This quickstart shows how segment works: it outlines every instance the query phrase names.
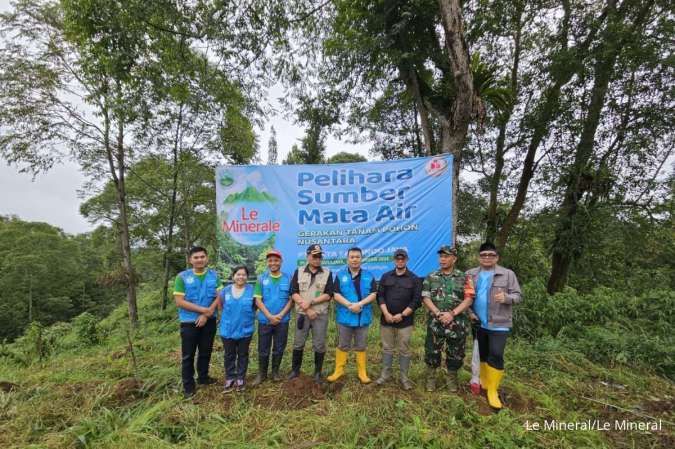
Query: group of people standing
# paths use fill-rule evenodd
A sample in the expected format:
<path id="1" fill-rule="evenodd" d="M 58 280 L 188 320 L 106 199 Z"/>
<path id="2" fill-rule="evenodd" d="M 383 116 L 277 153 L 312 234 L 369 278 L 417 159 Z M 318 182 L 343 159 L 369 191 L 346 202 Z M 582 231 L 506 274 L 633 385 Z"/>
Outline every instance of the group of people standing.
<path id="1" fill-rule="evenodd" d="M 207 268 L 208 258 L 206 250 L 200 247 L 191 248 L 189 258 L 192 268 L 179 273 L 175 280 L 174 296 L 179 312 L 182 353 L 182 380 L 185 397 L 195 394 L 195 356 L 197 356 L 197 384 L 209 384 L 217 381 L 207 375 L 216 330 L 224 343 L 225 392 L 245 389 L 250 343 L 258 320 L 258 372 L 252 385 L 258 385 L 266 380 L 281 381 L 280 367 L 288 339 L 291 308 L 296 312 L 290 379 L 300 376 L 306 342 L 311 333 L 314 362 L 313 378 L 316 383 L 324 382 L 323 372 L 329 316 L 329 303 L 334 302 L 338 337 L 334 372 L 324 379 L 332 383 L 343 377 L 350 352 L 355 354 L 358 378 L 364 385 L 372 382 L 367 373 L 367 339 L 369 327 L 373 320 L 375 303 L 380 309 L 380 336 L 382 348 L 382 370 L 374 384 L 385 385 L 393 376 L 394 357 L 398 354 L 400 388 L 410 390 L 414 386 L 408 376 L 412 355 L 410 344 L 413 331 L 415 311 L 423 305 L 428 312 L 425 345 L 426 389 L 433 392 L 437 387 L 438 373 L 445 352 L 446 386 L 452 392 L 459 390 L 458 371 L 463 364 L 467 337 L 471 332 L 474 338 L 471 389 L 475 395 L 485 389 L 489 405 L 496 410 L 503 408 L 497 391 L 504 373 L 504 349 L 512 324 L 512 306 L 521 300 L 520 288 L 514 272 L 498 265 L 499 255 L 493 243 L 483 243 L 479 250 L 479 266 L 464 273 L 456 268 L 457 252 L 455 247 L 443 246 L 438 250 L 439 269 L 421 278 L 407 268 L 408 255 L 405 249 L 397 249 L 393 255 L 394 269 L 384 274 L 378 282 L 372 273 L 362 268 L 363 254 L 357 246 L 347 251 L 347 266 L 334 273 L 322 266 L 323 250 L 318 243 L 307 247 L 307 264 L 289 275 L 281 271 L 282 255 L 277 249 L 266 252 L 267 270 L 258 276 L 254 286 L 246 283 L 250 273 L 244 265 L 232 269 L 232 282 L 223 288 L 216 272 Z"/>

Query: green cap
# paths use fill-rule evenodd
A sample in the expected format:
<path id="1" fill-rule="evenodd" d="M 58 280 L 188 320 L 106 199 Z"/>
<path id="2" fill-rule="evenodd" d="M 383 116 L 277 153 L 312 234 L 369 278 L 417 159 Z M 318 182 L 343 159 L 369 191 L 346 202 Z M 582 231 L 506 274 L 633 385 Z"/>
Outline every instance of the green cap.
<path id="1" fill-rule="evenodd" d="M 457 256 L 457 249 L 453 246 L 448 245 L 444 245 L 438 250 L 438 254 L 443 254 Z"/>

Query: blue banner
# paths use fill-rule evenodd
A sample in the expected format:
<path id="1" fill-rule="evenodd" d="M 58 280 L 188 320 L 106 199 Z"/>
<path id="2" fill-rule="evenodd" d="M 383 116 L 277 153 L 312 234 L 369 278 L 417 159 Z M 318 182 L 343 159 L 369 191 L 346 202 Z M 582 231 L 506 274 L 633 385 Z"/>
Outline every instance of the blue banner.
<path id="1" fill-rule="evenodd" d="M 355 246 L 362 248 L 365 267 L 378 276 L 393 268 L 392 255 L 397 248 L 408 250 L 410 269 L 422 277 L 437 267 L 437 250 L 442 245 L 452 243 L 452 155 L 443 156 L 378 162 L 314 165 L 221 166 L 216 169 L 216 194 L 218 221 L 219 262 L 226 275 L 234 264 L 244 264 L 258 272 L 265 268 L 265 253 L 272 247 L 283 253 L 283 270 L 289 272 L 306 263 L 306 249 L 311 244 L 318 243 L 324 248 L 324 265 L 334 270 L 346 264 L 346 250 Z"/>

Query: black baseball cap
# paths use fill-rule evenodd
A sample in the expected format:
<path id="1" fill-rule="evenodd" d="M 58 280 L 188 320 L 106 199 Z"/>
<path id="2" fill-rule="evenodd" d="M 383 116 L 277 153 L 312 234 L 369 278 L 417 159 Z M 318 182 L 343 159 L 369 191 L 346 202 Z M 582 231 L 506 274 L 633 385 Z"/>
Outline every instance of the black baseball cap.
<path id="1" fill-rule="evenodd" d="M 492 251 L 498 254 L 498 251 L 495 245 L 491 242 L 485 242 L 479 246 L 479 253 L 486 251 Z"/>
<path id="2" fill-rule="evenodd" d="M 318 244 L 313 244 L 309 246 L 306 251 L 306 254 L 310 254 L 315 255 L 324 253 L 323 252 L 321 246 Z"/>
<path id="3" fill-rule="evenodd" d="M 408 259 L 408 254 L 406 250 L 404 249 L 398 249 L 394 252 L 393 257 L 393 258 L 404 257 L 402 258 Z"/>

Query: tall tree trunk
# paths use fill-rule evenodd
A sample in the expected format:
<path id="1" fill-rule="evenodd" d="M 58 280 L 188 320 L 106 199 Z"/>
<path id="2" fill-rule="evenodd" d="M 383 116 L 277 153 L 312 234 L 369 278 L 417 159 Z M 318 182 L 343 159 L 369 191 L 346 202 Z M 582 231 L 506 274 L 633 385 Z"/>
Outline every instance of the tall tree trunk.
<path id="1" fill-rule="evenodd" d="M 555 68 L 555 73 L 551 73 L 553 79 L 542 95 L 542 101 L 531 120 L 534 124 L 532 135 L 525 157 L 515 199 L 502 226 L 497 234 L 496 243 L 498 249 L 503 250 L 525 204 L 530 183 L 534 175 L 536 167 L 536 155 L 541 143 L 548 134 L 549 126 L 556 116 L 558 109 L 561 90 L 583 66 L 580 62 L 586 57 L 589 49 L 594 40 L 599 29 L 609 13 L 615 9 L 616 0 L 608 0 L 603 11 L 590 29 L 586 39 L 573 48 L 567 48 L 571 10 L 570 1 L 563 1 L 564 14 L 562 30 L 558 38 L 563 58 L 572 61 L 578 61 L 577 64 L 561 64 L 556 61 Z"/>
<path id="2" fill-rule="evenodd" d="M 452 197 L 451 199 L 452 203 L 451 207 L 452 211 L 452 236 L 451 236 L 453 244 L 456 244 L 458 216 L 458 209 L 457 205 L 459 188 L 459 175 L 461 167 L 461 151 L 453 150 L 452 128 L 449 122 L 444 119 L 441 123 L 441 149 L 443 153 L 448 153 L 453 155 L 452 177 Z"/>
<path id="3" fill-rule="evenodd" d="M 28 305 L 28 322 L 31 323 L 33 322 L 33 297 L 32 280 L 32 276 L 29 272 L 29 284 Z"/>
<path id="4" fill-rule="evenodd" d="M 453 155 L 452 200 L 452 242 L 456 243 L 458 217 L 457 202 L 459 187 L 459 175 L 462 157 L 462 150 L 466 142 L 469 126 L 474 114 L 474 91 L 472 74 L 470 68 L 470 59 L 468 47 L 466 42 L 462 11 L 462 2 L 458 0 L 439 0 L 439 5 L 445 40 L 444 44 L 448 53 L 449 65 L 453 76 L 455 96 L 448 117 L 442 121 L 442 138 L 441 149 L 443 153 L 449 153 Z"/>
<path id="5" fill-rule="evenodd" d="M 613 28 L 624 20 L 624 16 L 611 11 L 610 25 L 598 50 L 593 72 L 595 77 L 591 93 L 591 97 L 579 142 L 576 147 L 574 161 L 567 177 L 566 189 L 560 209 L 560 220 L 556 230 L 552 252 L 552 269 L 547 285 L 548 294 L 553 294 L 562 290 L 567 282 L 570 269 L 575 258 L 584 252 L 586 220 L 581 220 L 577 217 L 580 204 L 586 192 L 592 189 L 597 181 L 597 175 L 591 163 L 595 144 L 595 137 L 609 84 L 614 72 L 614 67 L 622 45 L 622 40 L 615 35 Z M 643 4 L 633 23 L 634 33 L 639 31 L 653 3 L 648 2 Z"/>
<path id="6" fill-rule="evenodd" d="M 404 80 L 408 90 L 412 95 L 414 100 L 414 104 L 419 115 L 420 123 L 423 132 L 424 140 L 424 155 L 429 156 L 435 154 L 435 144 L 433 134 L 433 130 L 428 109 L 424 102 L 420 89 L 419 81 L 417 73 L 414 68 L 408 68 L 400 67 L 399 70 L 401 76 Z"/>
<path id="7" fill-rule="evenodd" d="M 103 132 L 104 144 L 109 170 L 115 189 L 117 205 L 119 212 L 118 232 L 124 273 L 127 284 L 127 301 L 130 323 L 135 327 L 138 322 L 136 291 L 136 279 L 131 258 L 130 240 L 129 231 L 126 199 L 125 178 L 124 126 L 122 117 L 118 118 L 117 141 L 113 148 L 111 137 L 111 124 L 110 113 L 111 109 L 109 100 L 106 96 L 103 100 L 103 108 L 104 128 Z"/>
<path id="8" fill-rule="evenodd" d="M 185 252 L 184 250 L 185 258 L 185 265 L 186 269 L 189 268 L 189 251 L 192 245 L 192 234 L 191 225 L 189 217 L 189 212 L 186 212 L 183 230 L 184 230 L 184 238 Z M 189 192 L 183 200 L 185 203 L 184 207 L 185 207 L 187 211 L 192 211 L 191 205 L 189 205 Z"/>
<path id="9" fill-rule="evenodd" d="M 179 108 L 179 112 L 174 140 L 172 165 L 173 171 L 169 221 L 167 240 L 165 250 L 163 254 L 163 263 L 164 267 L 163 280 L 161 309 L 165 311 L 168 301 L 168 284 L 170 276 L 169 257 L 173 249 L 173 234 L 175 221 L 177 192 L 178 184 L 178 171 L 180 144 L 182 133 L 183 107 L 182 103 Z"/>
<path id="10" fill-rule="evenodd" d="M 495 154 L 495 168 L 490 183 L 490 192 L 486 223 L 486 241 L 494 242 L 497 232 L 497 217 L 498 193 L 504 166 L 506 130 L 513 111 L 513 105 L 512 103 L 500 119 L 499 131 L 496 143 Z M 518 72 L 521 49 L 522 17 L 522 6 L 519 2 L 516 17 L 516 32 L 514 38 L 514 58 L 510 76 L 510 91 L 514 103 L 518 93 Z"/>
<path id="11" fill-rule="evenodd" d="M 504 166 L 504 151 L 506 130 L 508 122 L 508 118 L 504 118 L 506 119 L 500 124 L 498 137 L 496 142 L 495 155 L 495 168 L 490 181 L 489 201 L 487 210 L 486 225 L 486 241 L 494 242 L 497 232 L 497 216 L 498 194 L 502 174 Z"/>
<path id="12" fill-rule="evenodd" d="M 537 120 L 532 139 L 530 142 L 524 161 L 515 199 L 497 235 L 496 242 L 496 246 L 500 252 L 505 247 L 512 230 L 519 217 L 521 211 L 524 206 L 530 183 L 534 175 L 535 167 L 535 157 L 540 144 L 548 132 L 548 126 L 554 115 L 553 111 L 557 108 L 561 85 L 549 91 L 543 112 L 539 115 L 542 121 Z"/>
<path id="13" fill-rule="evenodd" d="M 445 46 L 448 53 L 450 68 L 453 76 L 455 97 L 451 110 L 451 130 L 449 146 L 452 152 L 459 153 L 464 145 L 468 130 L 474 111 L 474 95 L 473 80 L 470 65 L 470 59 L 468 47 L 466 42 L 462 11 L 462 2 L 458 0 L 439 0 L 440 8 L 445 40 Z"/>
<path id="14" fill-rule="evenodd" d="M 420 136 L 420 126 L 418 120 L 418 109 L 416 103 L 417 102 L 413 102 L 413 115 L 414 125 L 415 145 L 415 149 L 413 153 L 414 157 L 419 157 L 423 156 L 425 151 L 424 149 L 424 145 Z"/>
<path id="15" fill-rule="evenodd" d="M 127 299 L 129 316 L 132 326 L 136 326 L 138 322 L 137 300 L 136 293 L 136 276 L 133 267 L 131 250 L 130 245 L 130 238 L 128 218 L 128 211 L 126 199 L 125 170 L 124 125 L 120 118 L 118 121 L 118 130 L 116 150 L 117 166 L 117 182 L 115 182 L 118 206 L 120 213 L 120 233 L 124 270 L 127 283 Z"/>
<path id="16" fill-rule="evenodd" d="M 595 78 L 590 102 L 584 123 L 580 139 L 575 151 L 575 158 L 567 180 L 566 190 L 560 210 L 560 220 L 556 230 L 552 252 L 552 266 L 547 288 L 549 295 L 561 291 L 566 285 L 571 265 L 575 257 L 582 253 L 584 244 L 583 227 L 576 219 L 579 205 L 585 193 L 591 188 L 594 181 L 593 168 L 589 165 L 593 152 L 596 133 L 607 90 L 617 55 L 615 51 L 606 57 L 599 57 L 594 70 Z M 611 53 L 608 48 L 605 53 Z"/>

